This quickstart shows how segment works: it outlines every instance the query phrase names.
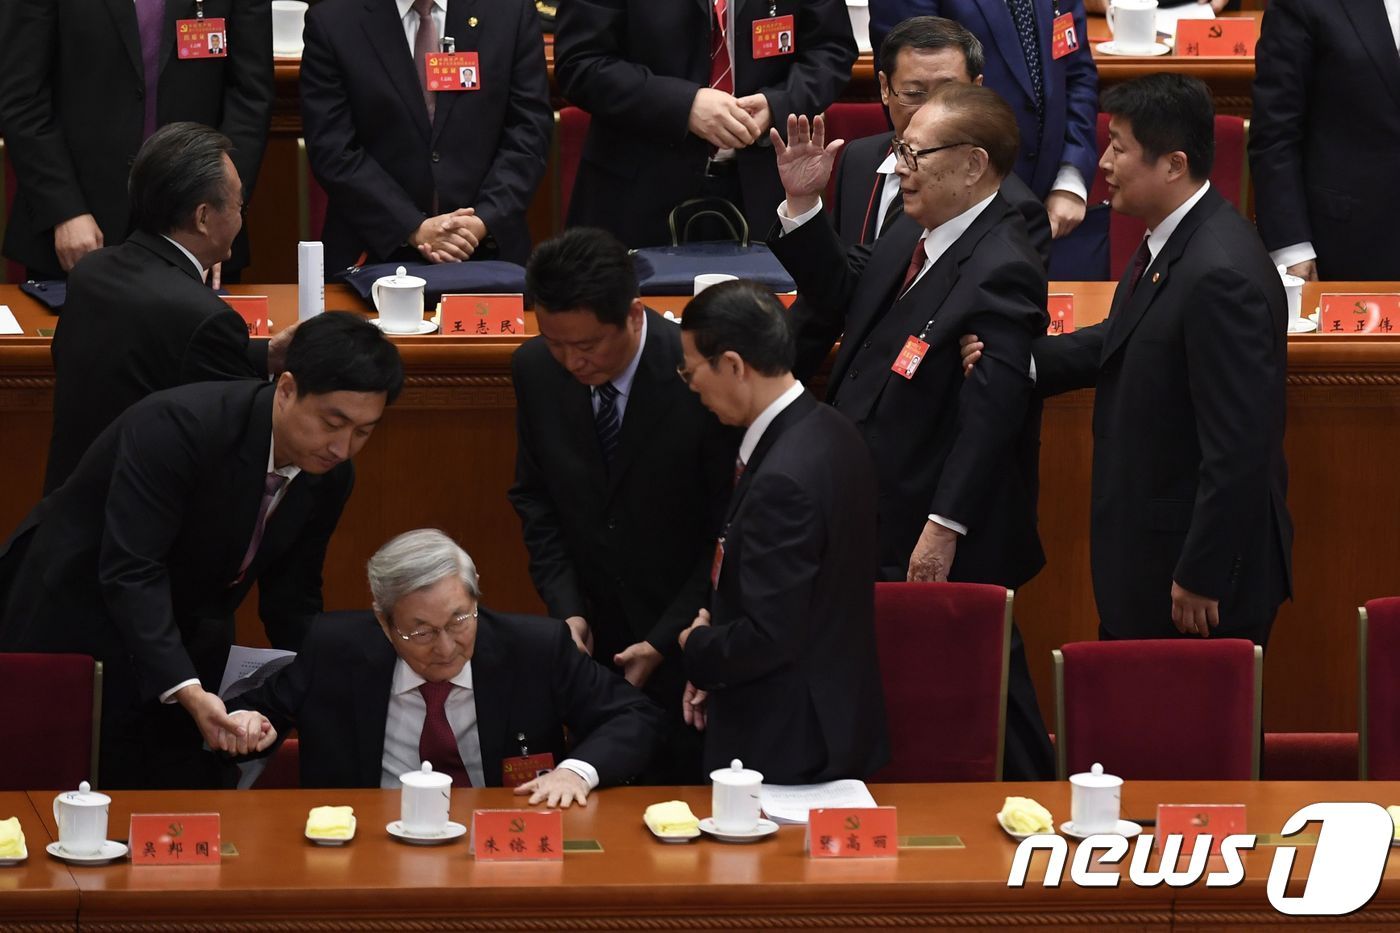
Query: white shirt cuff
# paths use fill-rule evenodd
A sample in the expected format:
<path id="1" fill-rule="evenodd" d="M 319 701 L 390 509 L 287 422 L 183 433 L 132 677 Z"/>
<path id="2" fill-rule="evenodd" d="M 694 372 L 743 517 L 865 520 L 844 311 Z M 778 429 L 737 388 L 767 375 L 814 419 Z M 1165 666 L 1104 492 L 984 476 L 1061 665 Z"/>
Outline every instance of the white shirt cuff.
<path id="1" fill-rule="evenodd" d="M 174 695 L 179 691 L 184 688 L 191 685 L 199 685 L 200 681 L 196 678 L 192 678 L 181 682 L 170 688 L 160 695 L 160 702 L 163 704 L 171 704 L 176 702 Z"/>
<path id="2" fill-rule="evenodd" d="M 784 234 L 789 233 L 807 222 L 817 215 L 822 209 L 822 203 L 819 197 L 816 206 L 796 217 L 789 216 L 787 201 L 785 200 L 778 206 L 777 211 L 778 218 Z"/>
<path id="3" fill-rule="evenodd" d="M 1309 240 L 1270 252 L 1270 257 L 1276 266 L 1281 266 L 1286 269 L 1300 263 L 1316 259 L 1316 253 L 1313 245 Z"/>
<path id="4" fill-rule="evenodd" d="M 590 791 L 597 788 L 599 784 L 599 779 L 596 769 L 588 763 L 577 759 L 570 758 L 562 761 L 557 767 L 567 769 L 577 774 L 584 779 Z"/>
<path id="5" fill-rule="evenodd" d="M 1033 384 L 1037 382 L 1037 373 L 1035 361 L 1033 355 L 1030 358 L 1029 370 L 1028 374 Z"/>
<path id="6" fill-rule="evenodd" d="M 1076 195 L 1087 204 L 1088 190 L 1083 175 L 1076 167 L 1069 163 L 1062 163 L 1052 187 L 1052 191 L 1057 190 L 1064 191 Z"/>
<path id="7" fill-rule="evenodd" d="M 962 524 L 936 514 L 929 514 L 928 520 L 954 531 L 960 535 L 966 535 L 968 531 L 968 527 Z"/>

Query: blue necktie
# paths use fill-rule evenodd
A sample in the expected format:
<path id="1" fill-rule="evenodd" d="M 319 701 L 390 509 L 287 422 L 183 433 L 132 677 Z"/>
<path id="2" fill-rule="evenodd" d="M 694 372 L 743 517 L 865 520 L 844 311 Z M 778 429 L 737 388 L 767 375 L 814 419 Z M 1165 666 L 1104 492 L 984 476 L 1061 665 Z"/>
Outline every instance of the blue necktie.
<path id="1" fill-rule="evenodd" d="M 1016 28 L 1034 90 L 1038 125 L 1043 131 L 1044 119 L 1044 93 L 1040 46 L 1035 15 L 1033 7 L 1033 0 L 1007 0 Z"/>
<path id="2" fill-rule="evenodd" d="M 595 426 L 605 464 L 610 464 L 617 447 L 621 425 L 621 421 L 617 407 L 618 389 L 609 381 L 595 388 L 599 402 L 595 418 Z"/>

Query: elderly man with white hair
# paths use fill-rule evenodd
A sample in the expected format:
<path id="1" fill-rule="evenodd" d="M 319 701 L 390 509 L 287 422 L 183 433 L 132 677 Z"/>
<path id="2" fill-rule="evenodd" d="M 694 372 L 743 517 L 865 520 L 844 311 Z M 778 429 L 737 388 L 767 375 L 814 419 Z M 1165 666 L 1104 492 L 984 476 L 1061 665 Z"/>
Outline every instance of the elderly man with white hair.
<path id="1" fill-rule="evenodd" d="M 399 776 L 430 760 L 435 770 L 452 774 L 455 786 L 514 786 L 534 804 L 585 804 L 590 789 L 629 781 L 647 764 L 659 736 L 662 713 L 646 696 L 575 649 L 566 626 L 557 620 L 495 613 L 481 607 L 477 571 L 469 555 L 442 532 L 428 529 L 403 533 L 382 547 L 367 564 L 374 613 L 336 613 L 317 620 L 296 661 L 232 703 L 266 733 L 259 750 L 270 748 L 275 734 L 298 728 L 303 787 L 399 787 Z"/>

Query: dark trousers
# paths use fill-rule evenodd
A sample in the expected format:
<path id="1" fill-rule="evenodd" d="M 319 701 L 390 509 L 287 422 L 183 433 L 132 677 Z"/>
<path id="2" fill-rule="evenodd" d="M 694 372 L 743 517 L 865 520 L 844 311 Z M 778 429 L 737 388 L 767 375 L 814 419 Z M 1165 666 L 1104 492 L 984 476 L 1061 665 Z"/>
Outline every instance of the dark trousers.
<path id="1" fill-rule="evenodd" d="M 1008 689 L 1003 778 L 1007 781 L 1053 781 L 1055 774 L 1054 754 L 1029 672 L 1022 638 L 1017 625 L 1013 621 L 1009 652 Z"/>

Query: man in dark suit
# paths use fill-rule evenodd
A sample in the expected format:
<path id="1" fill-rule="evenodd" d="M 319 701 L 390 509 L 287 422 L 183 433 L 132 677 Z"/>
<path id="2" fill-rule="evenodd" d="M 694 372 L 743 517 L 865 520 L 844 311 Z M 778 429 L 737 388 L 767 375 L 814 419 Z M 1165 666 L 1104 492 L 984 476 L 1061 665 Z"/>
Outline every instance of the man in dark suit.
<path id="1" fill-rule="evenodd" d="M 0 628 L 0 650 L 86 653 L 104 662 L 101 779 L 110 788 L 218 786 L 222 769 L 200 746 L 244 751 L 248 737 L 232 726 L 215 692 L 233 635 L 233 614 L 254 583 L 258 583 L 260 615 L 275 647 L 298 648 L 311 618 L 321 610 L 321 573 L 326 547 L 354 482 L 350 457 L 360 449 L 403 382 L 397 350 L 373 326 L 352 314 L 329 313 L 300 325 L 287 351 L 287 370 L 275 384 L 249 380 L 194 384 L 156 393 L 132 406 L 97 438 L 66 483 L 35 506 L 0 552 L 0 578 L 13 580 Z"/>
<path id="2" fill-rule="evenodd" d="M 981 84 L 984 59 L 980 41 L 958 23 L 938 17 L 914 17 L 895 26 L 881 46 L 879 79 L 882 101 L 889 111 L 894 131 L 848 142 L 840 152 L 833 206 L 838 234 L 847 246 L 871 243 L 904 216 L 892 139 L 902 136 L 914 114 L 937 86 L 950 81 Z M 1045 264 L 1049 263 L 1051 236 L 1045 207 L 1016 175 L 1011 174 L 1002 180 L 1001 196 L 1023 217 L 1029 238 Z"/>
<path id="3" fill-rule="evenodd" d="M 470 0 L 326 0 L 307 14 L 301 70 L 301 102 L 310 167 L 330 198 L 322 236 L 327 269 L 340 270 L 359 261 L 502 259 L 523 264 L 531 246 L 524 213 L 544 172 L 553 124 L 538 14 L 529 0 L 504 0 L 487 10 Z M 457 53 L 476 59 L 473 87 L 461 87 L 458 65 L 445 70 L 440 91 L 427 90 L 426 57 L 438 54 L 449 36 Z"/>
<path id="4" fill-rule="evenodd" d="M 403 533 L 379 549 L 367 565 L 375 613 L 335 614 L 317 621 L 296 659 L 257 688 L 234 699 L 230 706 L 264 715 L 279 734 L 297 728 L 302 787 L 400 787 L 399 776 L 427 760 L 461 786 L 512 786 L 551 806 L 585 803 L 590 789 L 630 781 L 648 761 L 661 731 L 662 711 L 635 689 L 574 649 L 567 628 L 557 620 L 498 614 L 481 607 L 476 567 L 466 553 L 441 531 L 426 529 Z M 233 717 L 270 744 L 258 718 Z M 441 736 L 432 729 L 441 716 L 450 728 Z"/>
<path id="5" fill-rule="evenodd" d="M 987 54 L 984 83 L 1007 100 L 1015 113 L 1022 144 L 1013 170 L 1046 205 L 1052 236 L 1058 240 L 1073 231 L 1084 220 L 1088 188 L 1095 167 L 1098 76 L 1087 37 L 1083 0 L 870 0 L 870 36 L 875 50 L 894 25 L 914 15 L 935 15 L 955 20 L 976 35 Z M 1053 34 L 1056 23 L 1065 24 L 1067 16 L 1079 41 L 1076 47 L 1058 47 Z"/>
<path id="6" fill-rule="evenodd" d="M 203 16 L 225 19 L 224 55 L 194 58 L 177 55 L 177 21 L 196 18 L 195 0 L 106 0 L 8 0 L 0 6 L 0 48 L 6 49 L 5 66 L 0 72 L 0 123 L 19 184 L 4 241 L 4 255 L 26 266 L 30 278 L 62 278 L 86 252 L 122 242 L 129 233 L 127 174 L 142 142 L 166 122 L 193 121 L 216 128 L 234 142 L 230 155 L 249 194 L 256 180 L 267 138 L 274 93 L 270 7 L 267 0 L 204 0 Z M 246 238 L 239 241 L 226 271 L 233 272 L 248 264 Z"/>
<path id="7" fill-rule="evenodd" d="M 825 146 L 821 119 L 810 134 L 804 120 L 789 125 L 790 146 L 775 141 L 788 198 L 777 213 L 786 233 L 769 244 L 798 284 L 799 299 L 793 308 L 799 336 L 799 377 L 813 374 L 839 336 L 842 341 L 828 380 L 828 401 L 857 424 L 870 447 L 880 477 L 880 579 L 979 582 L 1017 588 L 1032 578 L 1045 563 L 1036 526 L 1040 408 L 1027 373 L 1031 340 L 1046 331 L 1046 274 L 1018 215 L 998 192 L 1018 150 L 1015 118 L 1005 101 L 988 88 L 951 82 L 942 84 L 912 119 L 897 150 L 904 211 L 915 223 L 897 226 L 870 247 L 844 249 L 819 206 L 836 145 Z M 1051 753 L 1024 657 L 1019 632 L 1013 625 L 1006 772 L 1021 779 L 1045 778 L 1053 769 Z M 961 383 L 957 337 L 979 326 L 999 333 L 1000 355 L 974 385 Z"/>
<path id="8" fill-rule="evenodd" d="M 1118 287 L 1106 321 L 1036 342 L 1033 353 L 1037 383 L 1042 395 L 1095 386 L 1093 487 L 1091 509 L 1091 567 L 1102 638 L 1160 638 L 1174 635 L 1242 637 L 1265 645 L 1278 606 L 1291 592 L 1292 527 L 1286 505 L 1286 466 L 1283 455 L 1287 308 L 1282 282 L 1252 227 L 1207 183 L 1214 155 L 1213 106 L 1209 89 L 1195 78 L 1159 73 L 1115 87 L 1104 96 L 1112 140 L 1101 161 L 1112 195 L 1112 209 L 1144 219 L 1149 231 Z M 964 352 L 974 361 L 979 341 L 974 338 Z"/>
<path id="9" fill-rule="evenodd" d="M 1275 263 L 1308 280 L 1394 280 L 1400 251 L 1400 185 L 1396 184 L 1395 162 L 1400 143 L 1400 10 L 1386 0 L 1356 0 L 1344 4 L 1322 0 L 1273 0 L 1263 21 L 1257 50 L 1253 116 L 1249 141 L 1251 174 L 1256 187 L 1256 216 L 1259 232 Z"/>
<path id="10" fill-rule="evenodd" d="M 538 246 L 527 268 L 527 284 L 542 334 L 524 343 L 511 359 L 518 418 L 516 478 L 508 496 L 520 517 L 533 581 L 551 616 L 566 619 L 578 643 L 658 701 L 669 717 L 666 744 L 650 777 L 659 784 L 700 782 L 699 743 L 679 718 L 684 681 L 675 636 L 689 624 L 706 593 L 711 543 L 728 496 L 736 441 L 674 377 L 682 356 L 675 324 L 642 306 L 632 259 L 622 244 L 602 230 L 577 228 Z"/>
<path id="11" fill-rule="evenodd" d="M 197 381 L 277 376 L 294 326 L 268 341 L 250 341 L 244 319 L 203 284 L 204 272 L 227 258 L 242 221 L 243 189 L 229 154 L 231 142 L 216 130 L 194 123 L 175 123 L 161 128 L 142 146 L 131 172 L 132 233 L 124 243 L 94 251 L 75 265 L 68 285 L 67 300 L 52 342 L 55 379 L 54 414 L 44 486 L 45 494 L 62 485 L 92 441 L 127 407 L 155 391 Z"/>
<path id="12" fill-rule="evenodd" d="M 777 785 L 867 776 L 888 761 L 889 751 L 874 632 L 874 584 L 876 575 L 875 470 L 857 430 L 844 418 L 806 393 L 790 372 L 796 348 L 784 308 L 769 291 L 753 282 L 737 281 L 710 287 L 689 304 L 682 319 L 685 382 L 722 422 L 746 428 L 739 454 L 737 480 L 715 549 L 709 605 L 679 637 L 687 673 L 686 716 L 705 733 L 706 769 L 722 768 L 736 757 Z"/>
<path id="13" fill-rule="evenodd" d="M 845 5 L 839 0 L 775 0 L 765 3 L 730 0 L 571 0 L 560 5 L 555 46 L 556 79 L 564 96 L 592 116 L 570 205 L 569 224 L 603 227 L 634 248 L 668 243 L 667 214 L 680 203 L 702 196 L 724 197 L 740 208 L 752 229 L 765 229 L 782 192 L 766 142 L 769 126 L 784 126 L 789 115 L 824 112 L 846 86 L 857 52 Z M 775 33 L 782 22 L 793 32 L 793 48 L 783 53 Z"/>

